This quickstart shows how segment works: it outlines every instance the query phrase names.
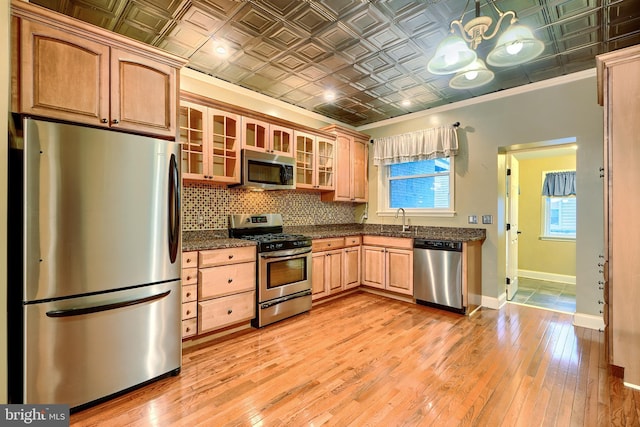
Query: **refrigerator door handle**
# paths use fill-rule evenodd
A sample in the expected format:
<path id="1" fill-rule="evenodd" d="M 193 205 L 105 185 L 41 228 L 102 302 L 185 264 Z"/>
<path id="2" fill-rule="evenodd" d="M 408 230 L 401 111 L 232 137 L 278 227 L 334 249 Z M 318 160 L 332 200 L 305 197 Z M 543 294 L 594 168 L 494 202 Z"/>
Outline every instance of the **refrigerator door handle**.
<path id="1" fill-rule="evenodd" d="M 171 291 L 169 290 L 158 294 L 141 298 L 119 302 L 88 307 L 76 308 L 61 310 L 54 310 L 46 312 L 46 316 L 55 318 L 77 316 L 95 313 L 122 308 L 149 302 L 161 299 L 169 295 Z"/>
<path id="2" fill-rule="evenodd" d="M 175 156 L 175 154 L 171 154 L 169 169 L 169 216 L 168 227 L 169 225 L 168 236 L 169 250 L 170 260 L 172 264 L 176 262 L 179 243 L 180 211 L 180 179 L 178 167 Z"/>

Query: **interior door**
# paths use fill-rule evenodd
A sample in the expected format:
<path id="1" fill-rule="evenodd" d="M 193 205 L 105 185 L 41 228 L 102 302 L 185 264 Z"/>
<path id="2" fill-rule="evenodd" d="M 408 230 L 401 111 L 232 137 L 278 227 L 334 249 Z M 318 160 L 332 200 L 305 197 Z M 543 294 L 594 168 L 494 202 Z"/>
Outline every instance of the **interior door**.
<path id="1" fill-rule="evenodd" d="M 507 261 L 507 279 L 506 290 L 507 300 L 511 302 L 518 290 L 518 214 L 519 192 L 519 163 L 513 154 L 508 154 L 506 159 L 507 163 L 506 195 L 507 211 L 507 253 L 506 257 Z"/>

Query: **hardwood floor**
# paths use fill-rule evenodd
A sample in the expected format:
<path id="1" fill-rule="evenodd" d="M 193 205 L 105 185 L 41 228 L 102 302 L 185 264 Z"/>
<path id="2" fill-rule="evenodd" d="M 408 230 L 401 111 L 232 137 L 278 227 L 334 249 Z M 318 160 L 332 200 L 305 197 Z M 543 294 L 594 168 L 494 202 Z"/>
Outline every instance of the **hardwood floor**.
<path id="1" fill-rule="evenodd" d="M 352 425 L 401 426 L 521 426 L 640 426 L 640 392 L 623 386 L 620 379 L 610 376 L 604 360 L 603 337 L 601 332 L 572 326 L 571 315 L 509 304 L 500 310 L 481 309 L 471 318 L 365 293 L 356 293 L 319 306 L 308 313 L 228 339 L 188 349 L 184 352 L 182 372 L 179 376 L 165 379 L 107 402 L 72 415 L 71 426 L 107 425 L 112 426 L 285 426 Z"/>

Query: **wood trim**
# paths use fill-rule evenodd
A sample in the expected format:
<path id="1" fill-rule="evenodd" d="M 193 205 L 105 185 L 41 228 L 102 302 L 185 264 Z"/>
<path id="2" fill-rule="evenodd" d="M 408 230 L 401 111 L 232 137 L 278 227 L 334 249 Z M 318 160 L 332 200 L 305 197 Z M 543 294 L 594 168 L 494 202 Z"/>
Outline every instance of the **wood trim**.
<path id="1" fill-rule="evenodd" d="M 10 111 L 16 112 L 20 111 L 20 82 L 21 60 L 20 38 L 21 22 L 17 17 L 11 17 L 11 40 L 10 44 L 11 48 L 11 65 L 10 76 L 11 80 L 10 99 Z"/>
<path id="2" fill-rule="evenodd" d="M 127 37 L 76 19 L 57 12 L 52 11 L 40 6 L 18 0 L 11 0 L 11 14 L 17 17 L 27 19 L 54 28 L 71 33 L 80 37 L 113 47 L 123 49 L 130 51 L 154 61 L 163 63 L 172 67 L 181 68 L 187 63 L 187 59 L 165 52 L 148 45 Z"/>
<path id="3" fill-rule="evenodd" d="M 334 124 L 321 128 L 321 130 L 329 132 L 345 134 L 354 138 L 355 139 L 363 140 L 368 142 L 370 138 L 370 135 L 348 128 Z"/>
<path id="4" fill-rule="evenodd" d="M 596 56 L 597 88 L 598 104 L 604 107 L 605 98 L 604 93 L 605 83 L 608 79 L 608 73 L 607 68 L 620 63 L 638 60 L 640 57 L 640 45 L 637 45 L 621 49 Z"/>
<path id="5" fill-rule="evenodd" d="M 204 106 L 221 110 L 242 116 L 291 129 L 294 131 L 299 131 L 311 133 L 316 136 L 321 136 L 335 141 L 335 135 L 334 133 L 303 125 L 242 107 L 183 90 L 180 93 L 180 100 L 192 102 Z"/>

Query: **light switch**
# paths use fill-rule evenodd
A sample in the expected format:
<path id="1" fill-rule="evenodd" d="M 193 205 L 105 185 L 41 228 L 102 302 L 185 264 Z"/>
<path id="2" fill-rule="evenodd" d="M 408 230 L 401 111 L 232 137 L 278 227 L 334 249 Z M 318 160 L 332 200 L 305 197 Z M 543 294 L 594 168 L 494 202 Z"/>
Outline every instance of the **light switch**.
<path id="1" fill-rule="evenodd" d="M 493 220 L 492 215 L 482 215 L 482 223 L 485 224 L 492 224 Z"/>
<path id="2" fill-rule="evenodd" d="M 469 215 L 468 218 L 468 223 L 471 224 L 477 224 L 477 215 Z"/>

